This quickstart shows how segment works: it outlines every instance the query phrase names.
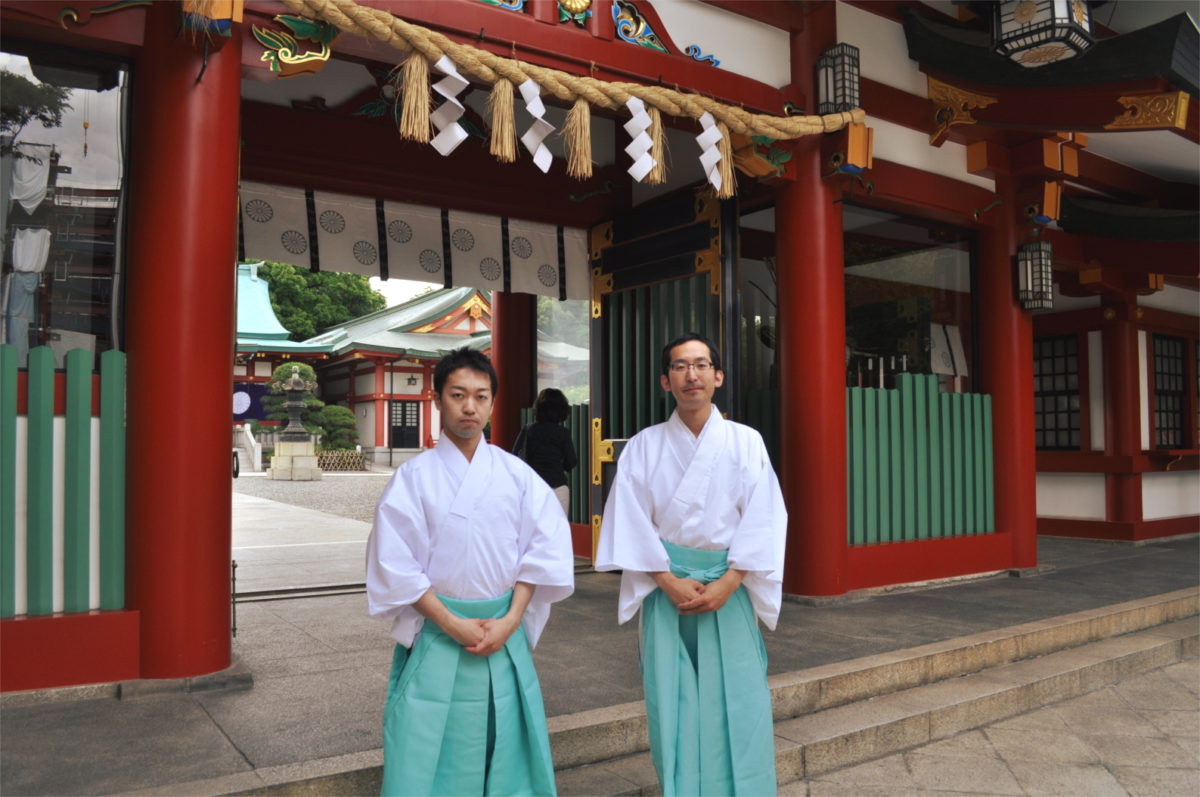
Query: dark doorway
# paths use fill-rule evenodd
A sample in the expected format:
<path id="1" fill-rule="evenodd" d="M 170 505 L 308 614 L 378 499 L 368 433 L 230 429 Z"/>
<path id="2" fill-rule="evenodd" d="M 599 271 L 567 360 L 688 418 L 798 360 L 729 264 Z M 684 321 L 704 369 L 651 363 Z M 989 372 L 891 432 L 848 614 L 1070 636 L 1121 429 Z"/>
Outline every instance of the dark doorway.
<path id="1" fill-rule="evenodd" d="M 420 401 L 392 401 L 391 406 L 391 425 L 390 448 L 419 448 Z"/>

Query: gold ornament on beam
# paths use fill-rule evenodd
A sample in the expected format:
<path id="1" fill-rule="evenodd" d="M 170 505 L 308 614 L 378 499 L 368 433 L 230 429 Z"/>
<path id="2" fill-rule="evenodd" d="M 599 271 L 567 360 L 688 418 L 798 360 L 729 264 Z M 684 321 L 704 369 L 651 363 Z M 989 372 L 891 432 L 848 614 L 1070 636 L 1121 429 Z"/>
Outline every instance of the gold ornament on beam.
<path id="1" fill-rule="evenodd" d="M 997 102 L 998 98 L 973 92 L 939 81 L 932 77 L 927 77 L 927 93 L 934 107 L 934 127 L 930 137 L 930 143 L 934 146 L 939 146 L 946 140 L 950 127 L 961 124 L 975 124 L 976 120 L 971 116 L 971 111 L 978 108 L 985 108 Z"/>
<path id="2" fill-rule="evenodd" d="M 1116 99 L 1126 110 L 1103 127 L 1109 130 L 1138 130 L 1172 128 L 1179 129 L 1186 129 L 1189 98 L 1187 93 L 1180 91 L 1148 95 L 1121 96 Z"/>
<path id="3" fill-rule="evenodd" d="M 332 55 L 332 44 L 339 34 L 338 29 L 323 22 L 293 15 L 277 15 L 274 20 L 291 30 L 292 34 L 251 25 L 252 36 L 266 49 L 259 60 L 269 63 L 271 71 L 277 73 L 281 79 L 308 74 L 314 74 L 322 70 Z M 320 50 L 307 50 L 302 52 L 298 40 L 311 42 L 321 45 Z"/>

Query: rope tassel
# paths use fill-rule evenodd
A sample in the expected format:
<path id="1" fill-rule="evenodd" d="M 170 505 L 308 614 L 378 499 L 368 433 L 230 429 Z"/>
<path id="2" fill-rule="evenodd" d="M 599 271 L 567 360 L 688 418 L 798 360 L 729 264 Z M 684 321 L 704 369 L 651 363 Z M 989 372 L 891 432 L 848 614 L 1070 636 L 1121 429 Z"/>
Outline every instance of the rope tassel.
<path id="1" fill-rule="evenodd" d="M 579 97 L 575 101 L 567 116 L 562 135 L 565 141 L 568 154 L 567 173 L 573 178 L 584 180 L 592 177 L 592 163 L 590 117 L 590 106 L 586 99 Z"/>
<path id="2" fill-rule="evenodd" d="M 511 163 L 516 160 L 517 154 L 514 112 L 514 86 L 510 80 L 500 78 L 495 83 L 489 96 L 489 105 L 491 121 L 490 152 L 500 162 Z"/>
<path id="3" fill-rule="evenodd" d="M 399 132 L 402 138 L 420 143 L 428 143 L 431 139 L 429 71 L 429 65 L 425 58 L 415 51 L 405 62 L 403 68 L 403 101 Z"/>
<path id="4" fill-rule="evenodd" d="M 733 167 L 733 155 L 729 127 L 723 122 L 718 122 L 718 128 L 721 133 L 721 140 L 717 143 L 721 157 L 717 165 L 721 180 L 721 186 L 716 192 L 716 196 L 721 199 L 732 198 L 736 192 L 736 182 Z"/>
<path id="5" fill-rule="evenodd" d="M 645 178 L 644 182 L 653 185 L 662 184 L 666 179 L 666 170 L 664 153 L 665 145 L 665 140 L 660 109 L 652 106 L 649 110 L 649 114 L 651 122 L 649 133 L 651 138 L 650 154 L 655 163 Z"/>

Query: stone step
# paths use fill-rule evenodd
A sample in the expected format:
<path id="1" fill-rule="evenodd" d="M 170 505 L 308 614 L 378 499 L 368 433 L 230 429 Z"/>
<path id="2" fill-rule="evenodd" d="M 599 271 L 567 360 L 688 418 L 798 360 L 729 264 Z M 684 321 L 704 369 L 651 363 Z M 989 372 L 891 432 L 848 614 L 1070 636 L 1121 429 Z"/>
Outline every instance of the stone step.
<path id="1" fill-rule="evenodd" d="M 1159 625 L 1200 613 L 1200 589 L 1192 588 L 1143 599 L 1017 625 L 897 651 L 772 676 L 768 679 L 772 694 L 774 718 L 777 722 L 854 702 L 957 677 Z M 555 765 L 564 769 L 648 750 L 644 703 L 639 701 L 548 719 Z"/>
<path id="2" fill-rule="evenodd" d="M 872 656 L 771 676 L 780 784 L 864 761 L 1106 685 L 1130 674 L 1198 655 L 1200 587 L 1184 590 Z M 649 755 L 644 703 L 639 701 L 548 719 L 560 794 L 655 794 L 658 786 Z M 148 794 L 378 794 L 382 751 L 373 751 L 256 770 L 225 778 L 159 787 Z"/>
<path id="3" fill-rule="evenodd" d="M 1107 686 L 1130 676 L 1200 655 L 1200 622 L 1193 616 L 1154 628 L 990 668 L 968 675 L 888 693 L 775 723 L 778 784 L 782 785 L 890 755 Z M 559 795 L 656 795 L 661 794 L 648 752 L 557 771 Z"/>

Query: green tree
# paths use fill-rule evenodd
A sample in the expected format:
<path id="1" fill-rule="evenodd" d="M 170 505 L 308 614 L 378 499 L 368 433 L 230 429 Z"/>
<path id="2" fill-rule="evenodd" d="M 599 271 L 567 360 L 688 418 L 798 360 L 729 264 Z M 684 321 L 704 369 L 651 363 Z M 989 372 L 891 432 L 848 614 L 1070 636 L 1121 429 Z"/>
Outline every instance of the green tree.
<path id="1" fill-rule="evenodd" d="M 583 300 L 562 301 L 546 296 L 537 296 L 537 330 L 552 339 L 583 348 L 587 348 L 589 344 L 590 318 L 590 302 Z"/>
<path id="2" fill-rule="evenodd" d="M 315 272 L 289 264 L 267 261 L 258 270 L 259 276 L 267 280 L 272 306 L 280 322 L 291 334 L 291 339 L 301 341 L 312 337 L 329 328 L 386 307 L 386 299 L 382 294 L 370 288 L 367 276 L 337 272 Z"/>
<path id="3" fill-rule="evenodd" d="M 0 154 L 11 154 L 18 159 L 28 157 L 14 149 L 16 140 L 25 126 L 33 121 L 40 122 L 44 128 L 61 127 L 64 111 L 71 107 L 67 101 L 69 94 L 68 89 L 44 83 L 36 83 L 22 76 L 6 70 L 0 70 L 0 135 L 12 136 L 11 142 L 0 146 Z"/>
<path id="4" fill-rule="evenodd" d="M 339 405 L 326 405 L 314 415 L 316 421 L 323 430 L 322 447 L 327 450 L 334 449 L 353 450 L 358 443 L 357 422 L 352 410 Z"/>

